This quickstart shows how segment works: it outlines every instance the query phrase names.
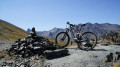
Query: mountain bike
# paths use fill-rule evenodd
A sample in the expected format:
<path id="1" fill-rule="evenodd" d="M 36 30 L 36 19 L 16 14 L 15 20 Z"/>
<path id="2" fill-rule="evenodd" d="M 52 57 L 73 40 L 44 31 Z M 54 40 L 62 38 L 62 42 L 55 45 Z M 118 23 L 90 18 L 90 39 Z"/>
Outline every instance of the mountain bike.
<path id="1" fill-rule="evenodd" d="M 65 32 L 61 32 L 56 35 L 55 42 L 57 44 L 62 48 L 67 47 L 71 40 L 71 46 L 73 42 L 74 43 L 77 43 L 79 49 L 85 50 L 89 50 L 93 49 L 96 45 L 97 41 L 97 37 L 94 33 L 89 31 L 85 32 L 81 33 L 83 34 L 80 33 L 83 28 L 83 26 L 87 25 L 85 24 L 81 24 L 81 28 L 79 28 L 79 26 L 71 24 L 68 22 L 66 23 L 69 25 L 68 29 L 67 27 Z M 75 29 L 76 26 L 76 31 Z M 76 32 L 73 32 L 74 31 Z"/>

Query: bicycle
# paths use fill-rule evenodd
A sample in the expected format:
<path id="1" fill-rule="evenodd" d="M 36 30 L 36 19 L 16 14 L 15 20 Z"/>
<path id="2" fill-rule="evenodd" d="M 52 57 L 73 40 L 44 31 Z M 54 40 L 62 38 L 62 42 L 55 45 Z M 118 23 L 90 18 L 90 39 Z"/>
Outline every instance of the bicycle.
<path id="1" fill-rule="evenodd" d="M 74 42 L 77 43 L 79 49 L 86 50 L 91 50 L 96 46 L 97 42 L 97 37 L 94 33 L 89 31 L 85 32 L 84 31 L 81 35 L 80 33 L 83 27 L 84 26 L 87 24 L 82 24 L 80 30 L 78 26 L 76 26 L 76 30 L 72 28 L 75 28 L 75 25 L 71 24 L 68 22 L 66 23 L 70 26 L 69 27 L 68 29 L 67 27 L 65 32 L 61 32 L 56 35 L 55 42 L 57 44 L 62 48 L 63 48 L 67 47 L 70 41 L 70 39 L 72 39 L 71 42 L 71 46 L 73 42 L 74 44 Z M 75 36 L 75 32 L 72 31 L 76 31 L 76 35 Z M 71 34 L 71 38 L 70 36 Z"/>

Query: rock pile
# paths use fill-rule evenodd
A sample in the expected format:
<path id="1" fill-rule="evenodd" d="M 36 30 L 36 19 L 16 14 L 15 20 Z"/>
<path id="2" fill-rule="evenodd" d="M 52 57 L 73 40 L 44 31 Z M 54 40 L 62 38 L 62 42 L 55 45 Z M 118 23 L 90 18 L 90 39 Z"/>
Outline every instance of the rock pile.
<path id="1" fill-rule="evenodd" d="M 23 55 L 21 56 L 25 58 L 26 57 L 32 56 L 38 54 L 39 55 L 43 55 L 41 54 L 45 53 L 45 55 L 49 55 L 45 52 L 43 51 L 48 50 L 52 50 L 54 52 L 55 49 L 60 48 L 61 47 L 59 47 L 51 42 L 47 39 L 43 37 L 39 36 L 37 36 L 35 32 L 35 28 L 32 28 L 32 29 L 29 36 L 23 39 L 19 39 L 13 44 L 8 53 L 10 54 L 8 55 L 12 55 L 13 53 L 19 55 Z M 60 53 L 64 54 L 68 54 L 68 51 L 67 49 L 59 49 L 61 50 L 58 49 L 57 52 L 61 52 L 57 54 L 62 54 Z M 67 52 L 63 52 L 66 51 L 67 51 Z"/>
<path id="2" fill-rule="evenodd" d="M 108 55 L 107 55 L 104 61 L 107 62 L 113 62 L 113 63 L 119 60 L 120 60 L 120 52 L 118 52 L 112 53 L 112 52 Z"/>
<path id="3" fill-rule="evenodd" d="M 1 64 L 0 63 L 0 67 L 39 67 L 43 66 L 44 60 L 45 58 L 49 59 L 56 58 L 63 56 L 68 55 L 68 49 L 60 49 L 60 46 L 58 46 L 51 42 L 47 39 L 41 36 L 36 35 L 35 28 L 32 28 L 32 29 L 29 36 L 25 38 L 21 39 L 19 39 L 16 41 L 15 42 L 8 51 L 8 54 L 12 56 L 10 56 L 4 57 L 9 59 Z"/>

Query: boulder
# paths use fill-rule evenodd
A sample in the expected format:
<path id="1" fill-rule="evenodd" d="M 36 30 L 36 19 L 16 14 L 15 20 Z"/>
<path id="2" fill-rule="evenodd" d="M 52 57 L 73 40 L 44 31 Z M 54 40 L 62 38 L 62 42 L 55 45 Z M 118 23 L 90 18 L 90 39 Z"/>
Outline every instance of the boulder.
<path id="1" fill-rule="evenodd" d="M 68 49 L 57 49 L 55 50 L 45 50 L 43 54 L 44 54 L 47 59 L 51 59 L 60 57 L 68 55 L 68 51 L 69 53 Z"/>

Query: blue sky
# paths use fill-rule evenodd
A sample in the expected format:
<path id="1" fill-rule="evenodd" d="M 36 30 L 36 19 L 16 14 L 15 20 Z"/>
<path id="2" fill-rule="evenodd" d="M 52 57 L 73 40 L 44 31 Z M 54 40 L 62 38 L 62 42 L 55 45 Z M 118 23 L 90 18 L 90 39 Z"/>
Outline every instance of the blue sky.
<path id="1" fill-rule="evenodd" d="M 29 28 L 35 27 L 37 31 L 45 31 L 50 30 L 55 27 L 61 28 L 65 28 L 66 26 L 66 22 L 68 21 L 74 24 L 85 23 L 89 22 L 93 23 L 97 23 L 96 22 L 101 24 L 102 23 L 120 24 L 120 0 L 0 0 L 0 19 L 7 21 L 13 24 L 26 30 Z"/>

